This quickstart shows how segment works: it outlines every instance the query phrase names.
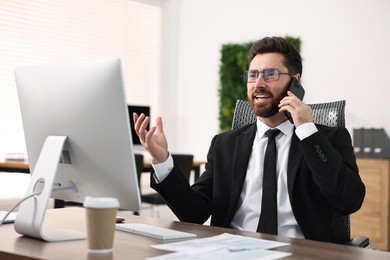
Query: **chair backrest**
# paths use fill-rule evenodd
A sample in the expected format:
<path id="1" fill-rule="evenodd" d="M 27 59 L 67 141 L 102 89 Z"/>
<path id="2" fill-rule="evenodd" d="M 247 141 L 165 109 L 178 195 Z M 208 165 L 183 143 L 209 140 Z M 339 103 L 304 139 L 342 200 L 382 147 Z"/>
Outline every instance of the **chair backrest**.
<path id="1" fill-rule="evenodd" d="M 312 114 L 314 123 L 320 124 L 333 127 L 345 127 L 345 107 L 347 101 L 343 100 L 325 103 L 308 104 L 312 110 Z M 254 123 L 256 120 L 256 116 L 253 111 L 248 101 L 241 100 L 237 100 L 233 116 L 232 127 L 232 131 L 248 124 Z M 349 237 L 350 235 L 350 216 L 348 215 L 346 216 L 342 216 L 341 218 L 346 227 Z"/>
<path id="2" fill-rule="evenodd" d="M 345 108 L 346 102 L 345 100 L 341 100 L 339 101 L 330 102 L 326 103 L 308 104 L 311 108 L 312 110 L 313 122 L 319 124 L 334 127 L 345 127 Z"/>
<path id="3" fill-rule="evenodd" d="M 172 157 L 175 163 L 175 166 L 178 166 L 181 170 L 181 171 L 188 181 L 190 181 L 190 178 L 191 172 L 193 168 L 193 155 L 189 154 L 172 154 Z"/>
<path id="4" fill-rule="evenodd" d="M 314 123 L 335 127 L 345 127 L 345 107 L 347 101 L 343 100 L 325 103 L 308 104 L 312 110 L 312 114 Z M 251 107 L 248 101 L 241 100 L 237 100 L 233 117 L 232 126 L 232 130 L 237 129 L 248 124 L 256 122 L 256 116 L 253 112 Z"/>

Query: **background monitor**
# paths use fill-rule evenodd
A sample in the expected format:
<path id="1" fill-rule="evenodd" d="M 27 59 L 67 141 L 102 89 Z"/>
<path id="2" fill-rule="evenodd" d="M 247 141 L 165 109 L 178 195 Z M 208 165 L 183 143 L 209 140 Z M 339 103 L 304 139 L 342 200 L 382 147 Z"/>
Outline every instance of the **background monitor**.
<path id="1" fill-rule="evenodd" d="M 133 118 L 133 114 L 134 112 L 138 114 L 139 115 L 142 113 L 150 117 L 150 107 L 148 106 L 132 105 L 128 105 L 128 111 L 129 113 L 131 130 L 133 143 L 135 145 L 141 145 L 139 138 L 134 129 L 134 123 L 132 119 Z M 149 128 L 150 122 L 147 127 L 147 130 L 149 130 Z"/>
<path id="2" fill-rule="evenodd" d="M 32 177 L 26 196 L 32 193 L 41 193 L 33 199 L 27 200 L 20 205 L 15 225 L 16 232 L 50 241 L 66 239 L 57 237 L 52 238 L 45 234 L 36 231 L 42 224 L 49 197 L 68 201 L 83 202 L 86 196 L 117 197 L 120 203 L 120 208 L 136 211 L 140 209 L 140 196 L 133 150 L 128 111 L 122 79 L 120 59 L 108 59 L 83 62 L 16 68 L 15 74 L 29 161 Z M 30 226 L 34 226 L 32 232 Z"/>

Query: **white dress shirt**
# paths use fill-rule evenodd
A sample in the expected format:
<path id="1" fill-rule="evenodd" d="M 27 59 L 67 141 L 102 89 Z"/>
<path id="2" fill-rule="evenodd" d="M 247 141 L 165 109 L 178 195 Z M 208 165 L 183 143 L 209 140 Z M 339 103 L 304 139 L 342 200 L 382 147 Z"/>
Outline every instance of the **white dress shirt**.
<path id="1" fill-rule="evenodd" d="M 233 218 L 231 225 L 236 229 L 256 232 L 260 216 L 263 186 L 263 164 L 268 138 L 264 133 L 270 128 L 261 121 L 257 119 L 257 131 L 253 145 L 246 176 L 239 201 L 239 206 Z M 287 186 L 287 171 L 288 155 L 294 128 L 290 121 L 286 121 L 277 127 L 282 132 L 275 138 L 277 150 L 277 186 L 278 184 L 277 195 L 278 235 L 293 237 L 304 238 L 292 212 Z"/>

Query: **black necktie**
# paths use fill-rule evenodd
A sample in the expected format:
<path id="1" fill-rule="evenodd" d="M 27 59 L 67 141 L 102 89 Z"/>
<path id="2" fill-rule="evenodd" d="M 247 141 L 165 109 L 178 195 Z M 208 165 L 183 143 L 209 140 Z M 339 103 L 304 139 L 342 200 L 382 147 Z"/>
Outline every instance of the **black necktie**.
<path id="1" fill-rule="evenodd" d="M 257 232 L 264 233 L 273 234 L 277 235 L 278 226 L 277 223 L 277 189 L 276 166 L 276 159 L 277 153 L 276 148 L 275 137 L 280 133 L 280 129 L 270 129 L 265 133 L 268 137 L 268 142 L 265 154 L 264 161 L 263 185 L 262 200 L 261 213 L 259 222 Z"/>

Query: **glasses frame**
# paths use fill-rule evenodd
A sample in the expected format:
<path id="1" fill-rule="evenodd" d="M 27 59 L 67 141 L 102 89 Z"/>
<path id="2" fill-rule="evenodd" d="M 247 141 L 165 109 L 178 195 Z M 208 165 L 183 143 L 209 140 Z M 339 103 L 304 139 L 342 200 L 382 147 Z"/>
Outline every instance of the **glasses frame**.
<path id="1" fill-rule="evenodd" d="M 293 75 L 289 73 L 280 72 L 279 69 L 275 68 L 268 68 L 270 69 L 265 69 L 261 71 L 253 69 L 254 70 L 246 70 L 244 73 L 243 78 L 245 82 L 249 83 L 253 83 L 257 81 L 261 73 L 262 75 L 263 73 L 263 78 L 265 82 L 275 82 L 279 80 L 280 79 L 280 75 L 288 75 L 291 77 L 293 77 Z M 249 81 L 248 78 L 249 71 L 256 71 L 258 75 L 254 81 Z M 272 78 L 270 81 L 270 79 L 267 75 L 266 77 L 266 73 L 270 74 L 269 72 L 272 70 L 277 71 L 278 73 L 278 75 L 277 79 Z"/>

